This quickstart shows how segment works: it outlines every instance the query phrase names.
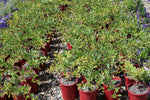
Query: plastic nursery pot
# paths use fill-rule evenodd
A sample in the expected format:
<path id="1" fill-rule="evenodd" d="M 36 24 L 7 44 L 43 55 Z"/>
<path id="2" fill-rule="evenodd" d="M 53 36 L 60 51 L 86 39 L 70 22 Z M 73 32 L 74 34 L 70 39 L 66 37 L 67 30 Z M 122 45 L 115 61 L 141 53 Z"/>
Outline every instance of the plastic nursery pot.
<path id="1" fill-rule="evenodd" d="M 32 69 L 35 74 L 39 74 L 39 68 L 32 68 Z M 29 69 L 29 67 L 28 63 L 24 63 L 26 64 L 22 65 L 22 68 L 26 70 L 28 67 Z M 39 79 L 39 76 L 37 76 L 36 79 Z"/>
<path id="2" fill-rule="evenodd" d="M 5 22 L 7 21 L 4 21 L 0 20 L 0 29 L 5 28 L 9 27 L 7 26 L 9 25 Z"/>
<path id="3" fill-rule="evenodd" d="M 77 85 L 76 85 L 78 81 L 78 78 L 76 78 L 77 80 L 74 84 L 70 85 L 66 85 L 62 84 L 60 80 L 63 76 L 62 75 L 59 79 L 59 81 L 61 89 L 62 95 L 64 100 L 75 100 L 77 97 Z"/>
<path id="4" fill-rule="evenodd" d="M 32 100 L 31 99 L 30 97 L 27 99 L 26 98 L 27 95 L 30 95 L 30 91 L 31 91 L 30 89 L 29 94 L 22 95 L 20 95 L 14 96 L 13 94 L 13 100 Z M 25 82 L 21 82 L 20 85 L 26 85 L 31 86 L 29 84 Z"/>
<path id="5" fill-rule="evenodd" d="M 6 96 L 2 97 L 0 97 L 0 100 L 8 100 Z"/>
<path id="6" fill-rule="evenodd" d="M 150 81 L 145 83 L 147 84 L 146 85 L 149 87 L 150 87 Z M 150 92 L 149 90 L 148 96 L 150 97 Z"/>
<path id="7" fill-rule="evenodd" d="M 140 84 L 144 84 L 146 86 L 147 86 L 148 90 L 146 93 L 142 94 L 138 94 L 132 93 L 129 89 L 129 87 L 134 86 L 132 85 L 136 84 L 136 82 L 133 82 L 127 85 L 128 96 L 129 100 L 148 100 L 149 87 L 147 85 L 143 83 Z"/>
<path id="8" fill-rule="evenodd" d="M 8 99 L 7 95 L 2 96 L 4 97 L 0 97 L 0 100 L 8 100 Z"/>
<path id="9" fill-rule="evenodd" d="M 23 59 L 14 63 L 14 67 L 18 67 L 19 69 L 23 67 L 23 66 L 26 62 L 27 61 Z"/>
<path id="10" fill-rule="evenodd" d="M 39 74 L 39 68 L 32 68 L 32 69 L 35 74 Z M 29 69 L 29 67 L 28 63 L 26 63 L 21 67 L 26 70 L 28 67 Z M 36 76 L 36 79 L 39 79 L 39 76 Z"/>
<path id="11" fill-rule="evenodd" d="M 91 91 L 87 92 L 80 89 L 79 88 L 79 92 L 80 100 L 97 100 L 97 93 L 98 89 Z M 86 83 L 87 83 L 87 81 L 85 77 L 81 74 L 81 81 L 78 83 L 81 84 L 83 83 L 81 82 Z"/>
<path id="12" fill-rule="evenodd" d="M 126 87 L 129 83 L 136 82 L 132 79 L 129 79 L 125 74 L 124 72 L 125 84 Z"/>
<path id="13" fill-rule="evenodd" d="M 15 65 L 21 67 L 26 63 L 26 60 L 23 59 L 17 62 L 15 62 Z"/>
<path id="14" fill-rule="evenodd" d="M 118 100 L 119 98 L 118 97 L 114 98 L 111 97 L 114 93 L 115 90 L 114 89 L 109 91 L 108 92 L 109 87 L 107 85 L 103 84 L 105 95 L 105 100 Z M 115 80 L 120 80 L 121 81 L 120 84 L 119 84 L 114 87 L 121 87 L 122 82 L 121 79 L 121 78 L 116 77 L 112 79 Z M 119 94 L 120 94 L 120 90 L 116 93 Z"/>
<path id="15" fill-rule="evenodd" d="M 21 82 L 22 85 L 26 85 L 24 84 L 29 85 L 31 86 L 30 94 L 31 93 L 37 93 L 38 91 L 38 86 L 37 82 L 32 82 L 33 77 L 31 76 L 26 78 L 26 83 L 25 81 Z"/>
<path id="16" fill-rule="evenodd" d="M 88 92 L 82 91 L 80 88 L 79 91 L 80 100 L 97 100 L 97 93 L 98 89 Z"/>
<path id="17" fill-rule="evenodd" d="M 31 76 L 27 78 L 26 79 L 27 83 L 31 86 L 31 91 L 29 92 L 33 93 L 37 93 L 38 91 L 38 86 L 37 82 L 32 82 L 33 77 Z"/>
<path id="18" fill-rule="evenodd" d="M 28 95 L 19 95 L 15 97 L 13 95 L 13 100 L 31 100 L 31 98 L 26 99 L 26 96 Z"/>

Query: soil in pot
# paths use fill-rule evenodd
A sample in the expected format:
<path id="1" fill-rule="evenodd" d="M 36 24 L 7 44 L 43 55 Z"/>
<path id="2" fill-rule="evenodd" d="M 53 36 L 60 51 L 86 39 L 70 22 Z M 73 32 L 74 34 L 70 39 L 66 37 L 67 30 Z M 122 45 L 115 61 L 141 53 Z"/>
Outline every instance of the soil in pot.
<path id="1" fill-rule="evenodd" d="M 148 100 L 148 97 L 149 87 L 142 83 L 134 83 L 136 82 L 128 84 L 127 88 L 128 94 L 128 96 L 129 100 Z"/>
<path id="2" fill-rule="evenodd" d="M 75 83 L 76 83 L 77 80 L 76 77 L 67 78 L 63 77 L 60 79 L 60 82 L 65 85 L 71 85 Z"/>
<path id="3" fill-rule="evenodd" d="M 118 100 L 120 98 L 118 97 L 114 98 L 110 97 L 115 93 L 115 90 L 114 89 L 109 91 L 108 90 L 109 87 L 107 85 L 103 84 L 105 95 L 105 100 Z M 114 86 L 117 87 L 121 87 L 122 82 L 121 79 L 117 79 L 119 78 L 115 79 L 112 80 L 115 80 Z M 119 91 L 115 94 L 120 94 L 120 89 Z"/>
<path id="4" fill-rule="evenodd" d="M 146 86 L 143 84 L 134 84 L 134 85 L 128 88 L 130 92 L 134 93 L 135 94 L 145 94 L 148 90 L 147 86 Z"/>
<path id="5" fill-rule="evenodd" d="M 79 90 L 81 90 L 85 92 L 89 92 L 93 91 L 97 89 L 96 85 L 93 85 L 92 88 L 86 87 L 85 87 Z"/>
<path id="6" fill-rule="evenodd" d="M 97 100 L 97 92 L 98 90 L 96 85 L 93 85 L 91 88 L 87 87 L 85 87 L 81 89 L 79 89 L 79 92 L 80 100 Z"/>
<path id="7" fill-rule="evenodd" d="M 116 80 L 115 84 L 114 82 L 115 87 L 116 87 L 121 84 L 121 80 Z"/>
<path id="8" fill-rule="evenodd" d="M 77 85 L 76 85 L 78 81 L 78 78 L 72 77 L 68 78 L 62 77 L 60 77 L 59 81 L 61 88 L 62 95 L 64 100 L 75 100 L 77 97 L 77 92 L 78 94 L 77 89 Z"/>

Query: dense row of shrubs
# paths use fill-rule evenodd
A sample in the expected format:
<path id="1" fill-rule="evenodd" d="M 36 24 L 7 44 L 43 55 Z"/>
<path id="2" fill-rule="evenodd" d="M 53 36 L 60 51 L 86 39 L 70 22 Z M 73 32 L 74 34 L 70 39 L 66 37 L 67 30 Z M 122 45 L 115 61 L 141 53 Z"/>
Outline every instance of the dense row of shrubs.
<path id="1" fill-rule="evenodd" d="M 79 88 L 83 90 L 87 89 L 92 90 L 94 85 L 99 89 L 103 90 L 105 86 L 112 90 L 116 90 L 112 96 L 114 98 L 121 95 L 117 93 L 119 89 L 114 86 L 115 80 L 119 78 L 120 73 L 126 72 L 130 77 L 136 81 L 148 82 L 149 72 L 143 70 L 143 64 L 145 59 L 150 59 L 149 56 L 150 51 L 149 44 L 149 35 L 148 30 L 143 30 L 143 27 L 137 18 L 136 14 L 137 8 L 140 5 L 139 0 L 135 1 L 131 0 L 122 0 L 124 1 L 118 0 L 76 0 L 24 0 L 24 2 L 17 1 L 16 8 L 20 9 L 14 12 L 13 13 L 13 19 L 6 20 L 6 17 L 4 18 L 10 26 L 1 30 L 0 31 L 0 40 L 1 44 L 0 53 L 0 89 L 2 92 L 0 93 L 1 97 L 7 98 L 13 97 L 21 100 L 32 97 L 33 98 L 32 94 L 38 91 L 33 89 L 38 86 L 37 85 L 39 71 L 44 69 L 45 63 L 48 58 L 48 52 L 51 50 L 50 45 L 55 34 L 61 34 L 63 42 L 68 44 L 68 50 L 56 55 L 56 62 L 51 65 L 49 71 L 57 71 L 63 74 L 61 76 L 65 76 L 66 80 L 70 80 L 74 77 L 82 77 L 83 81 L 82 84 L 78 84 Z M 139 8 L 140 18 L 144 17 L 143 8 Z M 100 87 L 102 83 L 104 87 Z"/>
<path id="2" fill-rule="evenodd" d="M 12 98 L 20 100 L 22 100 L 26 98 L 31 99 L 30 97 L 34 98 L 33 97 L 33 93 L 37 93 L 38 91 L 38 83 L 37 85 L 38 79 L 39 71 L 44 70 L 45 66 L 48 61 L 48 53 L 50 50 L 50 45 L 52 41 L 53 36 L 56 32 L 57 31 L 55 27 L 56 27 L 55 20 L 53 16 L 45 16 L 47 13 L 52 11 L 52 6 L 42 0 L 31 1 L 29 0 L 24 0 L 24 2 L 21 2 L 16 0 L 17 4 L 17 5 L 14 7 L 18 9 L 12 9 L 11 14 L 12 12 L 12 15 L 7 17 L 8 13 L 1 19 L 8 23 L 5 23 L 6 27 L 1 26 L 0 35 L 0 41 L 1 45 L 0 50 L 0 94 L 2 98 L 0 98 L 1 99 L 8 99 Z"/>
<path id="3" fill-rule="evenodd" d="M 120 74 L 123 73 L 128 74 L 129 78 L 133 79 L 137 82 L 141 81 L 142 82 L 149 82 L 149 72 L 145 71 L 143 66 L 144 60 L 149 59 L 150 50 L 149 45 L 150 45 L 149 40 L 149 34 L 148 30 L 143 30 L 144 27 L 142 25 L 149 21 L 149 17 L 145 11 L 142 3 L 138 0 L 123 0 L 121 3 L 121 0 L 106 1 L 102 0 L 95 1 L 95 0 L 88 1 L 84 0 L 80 1 L 70 0 L 72 1 L 58 1 L 60 2 L 55 4 L 62 5 L 62 12 L 60 12 L 59 28 L 59 32 L 63 33 L 63 41 L 68 44 L 68 48 L 71 49 L 60 54 L 56 55 L 56 62 L 51 66 L 50 71 L 57 71 L 61 73 L 66 79 L 66 81 L 71 80 L 72 77 L 81 77 L 87 80 L 82 84 L 77 84 L 79 88 L 86 92 L 87 88 L 92 91 L 93 89 L 93 85 L 96 85 L 98 89 L 105 91 L 105 84 L 111 90 L 116 90 L 112 96 L 113 98 L 117 98 L 117 94 L 119 97 L 118 90 L 114 84 L 117 80 L 112 80 L 115 76 L 120 77 Z M 145 22 L 138 22 L 139 17 L 143 19 L 146 15 Z M 137 10 L 138 8 L 140 16 L 136 16 Z M 102 84 L 104 85 L 102 88 Z"/>

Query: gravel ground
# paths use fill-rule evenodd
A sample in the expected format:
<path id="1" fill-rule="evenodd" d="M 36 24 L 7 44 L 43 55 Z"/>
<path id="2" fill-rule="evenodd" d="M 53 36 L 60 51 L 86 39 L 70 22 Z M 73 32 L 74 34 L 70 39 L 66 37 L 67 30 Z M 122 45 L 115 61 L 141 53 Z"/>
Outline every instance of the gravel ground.
<path id="1" fill-rule="evenodd" d="M 37 94 L 34 94 L 36 95 L 34 96 L 39 98 L 36 100 L 63 100 L 62 96 L 61 91 L 58 80 L 60 75 L 59 73 L 51 73 L 47 71 L 49 70 L 44 70 L 46 71 L 41 71 L 39 75 L 39 80 L 38 85 L 39 83 L 39 89 Z M 61 37 L 56 36 L 53 41 L 52 45 L 51 46 L 51 52 L 50 50 L 49 55 L 51 58 L 49 62 L 46 67 L 46 69 L 49 68 L 50 62 L 51 64 L 54 60 L 54 55 L 53 57 L 54 52 L 59 53 L 63 51 L 64 50 L 66 50 L 67 46 L 68 45 L 63 45 L 60 39 L 59 38 Z M 125 85 L 124 83 L 125 83 L 124 77 L 123 73 L 119 75 L 122 80 L 122 85 L 120 90 L 121 94 L 122 95 L 121 100 L 129 100 L 128 97 Z M 104 97 L 104 93 L 102 91 L 98 91 L 98 100 L 105 100 Z M 75 100 L 79 100 L 79 96 L 78 98 Z"/>
<path id="2" fill-rule="evenodd" d="M 58 80 L 60 75 L 59 73 L 53 73 L 53 74 L 49 72 L 46 69 L 45 71 L 41 71 L 39 75 L 39 80 L 38 85 L 39 83 L 39 89 L 37 94 L 34 94 L 36 95 L 34 96 L 39 98 L 36 100 L 63 100 L 62 96 L 61 91 Z M 67 46 L 68 45 L 62 44 L 62 43 L 59 36 L 55 36 L 51 45 L 51 51 L 49 53 L 50 58 L 51 58 L 49 63 L 47 64 L 46 68 L 49 68 L 50 63 L 52 63 L 54 59 L 54 55 L 53 57 L 54 52 L 57 53 L 59 53 L 63 51 L 64 50 L 66 50 Z M 124 84 L 122 84 L 121 91 L 122 95 L 122 99 L 120 100 L 128 100 L 127 96 L 127 92 L 124 90 L 126 90 Z M 104 93 L 103 95 L 102 91 L 98 91 L 98 100 L 104 100 Z M 124 83 L 123 73 L 121 76 L 123 83 Z M 79 97 L 76 99 L 79 100 Z"/>
<path id="3" fill-rule="evenodd" d="M 60 75 L 58 74 L 60 73 L 51 73 L 46 70 L 45 71 L 41 71 L 39 74 L 39 80 L 38 85 L 39 83 L 39 89 L 37 94 L 35 94 L 35 98 L 36 97 L 40 98 L 37 100 L 63 100 L 62 97 L 61 91 L 58 80 Z M 49 63 L 46 64 L 46 69 L 48 69 L 51 62 L 52 63 L 54 59 L 54 52 L 59 53 L 57 52 L 62 52 L 63 49 L 66 49 L 66 47 L 64 44 L 63 46 L 58 36 L 55 36 L 51 45 L 50 44 L 51 48 L 51 49 L 49 53 L 48 54 L 51 59 L 50 58 Z"/>
<path id="4" fill-rule="evenodd" d="M 41 71 L 39 75 L 39 80 L 38 85 L 39 83 L 39 89 L 37 94 L 34 94 L 36 95 L 34 96 L 39 98 L 36 100 L 63 100 L 62 96 L 61 91 L 58 80 L 60 75 L 59 73 L 53 73 L 53 74 L 49 72 L 46 69 L 45 71 Z M 53 40 L 53 43 L 51 45 L 51 51 L 49 53 L 50 58 L 51 58 L 49 62 L 46 67 L 48 68 L 50 64 L 51 63 L 52 63 L 54 59 L 54 55 L 53 57 L 54 52 L 60 53 L 61 52 L 66 49 L 67 46 L 64 44 L 62 44 L 62 43 L 59 36 L 55 36 Z M 122 84 L 120 92 L 121 92 L 122 96 L 121 100 L 128 100 L 127 94 L 125 86 L 126 85 Z M 146 9 L 147 12 L 150 13 L 150 1 L 146 0 L 142 0 Z M 100 90 L 98 93 L 98 100 L 104 100 L 104 95 Z M 124 82 L 124 78 L 122 73 L 121 77 L 124 84 Z M 80 98 L 76 99 L 79 100 L 79 99 Z"/>
<path id="5" fill-rule="evenodd" d="M 62 96 L 61 91 L 58 80 L 60 75 L 59 73 L 53 73 L 53 74 L 49 72 L 46 70 L 41 72 L 40 71 L 39 78 L 40 82 L 39 83 L 39 90 L 37 94 L 35 94 L 35 97 L 38 97 L 38 100 L 63 100 Z M 50 63 L 52 63 L 54 59 L 54 55 L 53 57 L 54 52 L 59 53 L 63 51 L 64 49 L 65 51 L 67 47 L 64 43 L 63 45 L 62 43 L 59 36 L 55 36 L 53 40 L 53 43 L 51 45 L 51 51 L 49 53 L 50 58 L 51 58 L 49 63 L 47 64 L 47 68 L 49 67 Z M 124 78 L 123 74 L 119 75 L 121 76 L 123 82 L 121 83 L 123 83 L 121 87 L 120 91 L 122 95 L 122 96 L 121 100 L 128 100 L 128 98 L 126 88 L 124 84 Z M 150 1 L 146 0 L 142 0 L 146 9 L 147 12 L 150 13 Z M 104 100 L 104 95 L 100 90 L 98 93 L 98 100 Z M 80 98 L 76 99 L 79 100 L 79 99 Z"/>
<path id="6" fill-rule="evenodd" d="M 145 7 L 147 12 L 150 13 L 150 1 L 146 0 L 142 0 L 144 5 L 144 7 Z"/>

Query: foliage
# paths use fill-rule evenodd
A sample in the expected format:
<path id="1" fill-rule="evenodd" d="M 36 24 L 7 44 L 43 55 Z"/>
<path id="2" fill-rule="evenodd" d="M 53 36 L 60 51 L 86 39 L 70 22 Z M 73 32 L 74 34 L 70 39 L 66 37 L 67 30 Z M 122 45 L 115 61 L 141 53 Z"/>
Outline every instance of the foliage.
<path id="1" fill-rule="evenodd" d="M 127 7 L 129 11 L 130 11 L 134 12 L 136 9 L 136 7 L 135 0 L 123 0 L 123 1 Z"/>
<path id="2" fill-rule="evenodd" d="M 31 71 L 36 68 L 39 69 L 39 65 L 42 63 L 46 63 L 45 62 L 48 58 L 39 54 L 41 48 L 45 48 L 45 43 L 49 43 L 52 39 L 52 35 L 50 34 L 55 34 L 56 30 L 56 25 L 55 21 L 54 16 L 45 17 L 45 13 L 53 11 L 52 9 L 50 10 L 51 5 L 49 5 L 45 3 L 41 3 L 41 0 L 38 0 L 34 2 L 27 0 L 23 2 L 18 1 L 16 6 L 19 10 L 15 12 L 13 12 L 13 19 L 11 20 L 6 20 L 9 24 L 9 28 L 4 29 L 0 30 L 1 43 L 2 45 L 0 49 L 0 78 L 1 76 L 0 82 L 0 86 L 3 86 L 2 90 L 4 94 L 13 95 L 19 94 L 19 93 L 23 94 L 27 94 L 28 91 L 29 94 L 29 89 L 27 89 L 27 91 L 24 91 L 25 87 L 24 86 L 17 90 L 16 89 L 20 82 L 25 81 L 25 76 L 27 75 L 31 75 Z M 23 58 L 28 65 L 28 67 L 24 68 L 22 66 L 16 67 L 13 65 L 17 62 L 22 60 Z M 9 81 L 8 81 L 2 77 L 8 77 L 9 75 Z M 33 79 L 34 78 L 38 75 L 33 75 Z"/>
<path id="3" fill-rule="evenodd" d="M 1 30 L 0 34 L 2 46 L 0 49 L 0 77 L 5 77 L 5 75 L 11 75 L 10 82 L 1 82 L 0 86 L 4 86 L 3 90 L 5 94 L 9 93 L 10 94 L 22 93 L 25 88 L 26 87 L 22 88 L 18 91 L 11 91 L 7 88 L 7 84 L 10 89 L 13 89 L 12 84 L 18 85 L 22 81 L 24 81 L 24 75 L 30 74 L 29 70 L 39 67 L 40 63 L 44 63 L 47 58 L 39 54 L 40 49 L 45 47 L 45 43 L 50 42 L 55 34 L 62 33 L 62 38 L 64 43 L 70 43 L 71 47 L 70 50 L 62 52 L 61 54 L 56 55 L 56 62 L 51 66 L 49 70 L 52 71 L 63 72 L 67 76 L 71 75 L 76 76 L 82 75 L 87 79 L 87 83 L 82 85 L 91 88 L 95 83 L 98 87 L 103 83 L 107 84 L 110 83 L 115 83 L 111 81 L 113 76 L 116 71 L 112 68 L 119 68 L 121 65 L 124 59 L 129 59 L 133 62 L 139 62 L 141 58 L 145 57 L 143 53 L 137 57 L 137 53 L 138 49 L 150 46 L 148 40 L 149 35 L 147 32 L 143 31 L 141 27 L 138 27 L 136 15 L 131 12 L 135 9 L 136 5 L 132 0 L 125 0 L 124 3 L 120 3 L 120 0 L 62 0 L 31 0 L 26 0 L 23 2 L 19 2 L 16 6 L 20 11 L 13 12 L 14 20 L 8 20 L 9 28 Z M 19 60 L 23 59 L 30 65 L 27 69 L 19 68 L 21 69 L 14 69 L 14 63 Z M 134 70 L 138 72 L 143 72 L 139 74 L 137 73 L 135 77 L 138 80 L 141 76 L 147 74 L 141 69 Z M 21 72 L 19 77 L 18 72 Z M 114 84 L 109 84 L 110 86 Z"/>
<path id="4" fill-rule="evenodd" d="M 120 1 L 109 1 L 97 0 L 99 1 L 91 0 L 89 1 L 83 0 L 79 2 L 74 0 L 70 1 L 64 0 L 64 1 L 56 3 L 56 6 L 60 6 L 60 10 L 57 15 L 60 16 L 58 30 L 63 34 L 64 42 L 70 43 L 72 47 L 68 52 L 76 56 L 77 60 L 73 60 L 69 59 L 69 63 L 75 63 L 79 66 L 72 72 L 75 72 L 83 74 L 88 82 L 92 84 L 92 81 L 99 82 L 99 86 L 103 82 L 106 77 L 101 77 L 105 70 L 111 70 L 110 74 L 106 73 L 108 77 L 107 83 L 112 79 L 112 73 L 114 73 L 113 67 L 117 68 L 117 63 L 122 64 L 123 57 L 121 55 L 122 53 L 125 59 L 131 59 L 133 63 L 135 60 L 139 61 L 140 57 L 137 57 L 136 54 L 137 48 L 144 48 L 144 46 L 148 44 L 147 32 L 142 31 L 142 29 L 138 27 L 137 22 L 136 16 L 130 12 L 136 9 L 136 4 L 131 0 L 125 0 L 124 3 L 120 3 Z M 67 66 L 62 65 L 58 65 L 60 69 L 68 68 L 68 70 L 72 70 Z M 59 62 L 57 59 L 57 63 L 63 62 L 63 59 L 59 59 Z M 101 82 L 98 81 L 101 80 Z"/>
<path id="5" fill-rule="evenodd" d="M 75 71 L 78 66 L 79 63 L 76 55 L 71 54 L 71 52 L 65 51 L 63 52 L 62 53 L 57 55 L 55 59 L 55 62 L 57 62 L 53 65 L 51 65 L 50 71 L 55 71 L 63 73 L 64 76 L 69 77 L 74 76 L 75 75 Z"/>

